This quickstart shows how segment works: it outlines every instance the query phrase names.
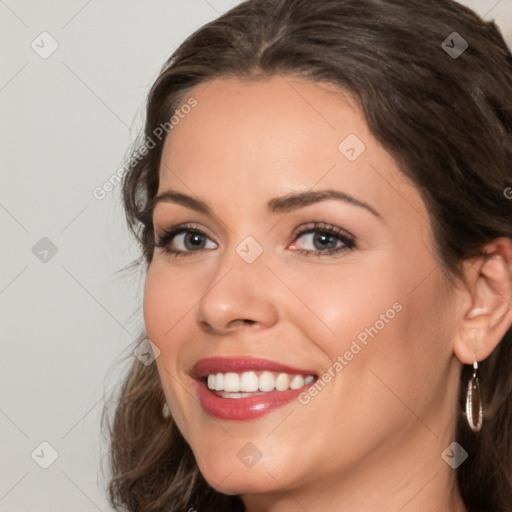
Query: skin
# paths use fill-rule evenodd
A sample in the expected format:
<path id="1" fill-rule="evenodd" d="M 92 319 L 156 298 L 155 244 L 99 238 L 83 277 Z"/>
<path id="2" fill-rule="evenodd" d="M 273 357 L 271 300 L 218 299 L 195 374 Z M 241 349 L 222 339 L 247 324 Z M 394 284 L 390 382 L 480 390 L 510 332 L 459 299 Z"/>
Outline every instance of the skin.
<path id="1" fill-rule="evenodd" d="M 153 220 L 156 232 L 191 221 L 207 232 L 202 251 L 184 245 L 183 234 L 174 239 L 171 248 L 190 251 L 188 256 L 172 257 L 158 247 L 148 271 L 143 310 L 149 338 L 159 347 L 158 370 L 172 416 L 193 451 L 201 471 L 209 483 L 223 493 L 241 495 L 248 512 L 339 511 L 466 511 L 456 488 L 454 471 L 440 455 L 453 442 L 461 365 L 488 357 L 512 323 L 511 240 L 499 239 L 487 249 L 498 257 L 465 263 L 466 284 L 450 287 L 433 252 L 429 215 L 417 188 L 408 183 L 391 157 L 373 137 L 356 102 L 333 87 L 290 77 L 274 77 L 254 82 L 220 77 L 189 92 L 199 103 L 168 135 L 161 160 L 159 193 L 172 189 L 205 201 L 214 213 L 210 216 L 175 203 L 161 202 L 155 207 Z M 295 401 L 259 419 L 248 421 L 219 420 L 208 415 L 201 407 L 188 371 L 199 358 L 216 356 L 260 356 L 300 368 L 313 368 L 319 376 L 350 348 L 352 341 L 398 301 L 402 308 L 306 406 Z M 382 220 L 361 207 L 330 199 L 279 215 L 268 213 L 265 204 L 273 197 L 310 190 L 337 189 L 364 201 L 381 214 Z M 293 236 L 294 230 L 315 221 L 332 224 L 355 236 L 357 248 L 332 255 L 307 256 L 296 249 L 322 253 L 322 245 L 314 242 L 311 235 Z M 263 253 L 250 265 L 240 257 L 235 248 L 249 235 L 263 248 Z M 352 163 L 337 148 L 349 134 L 355 134 L 367 147 Z M 254 467 L 246 468 L 236 455 L 250 441 L 263 455 Z"/>

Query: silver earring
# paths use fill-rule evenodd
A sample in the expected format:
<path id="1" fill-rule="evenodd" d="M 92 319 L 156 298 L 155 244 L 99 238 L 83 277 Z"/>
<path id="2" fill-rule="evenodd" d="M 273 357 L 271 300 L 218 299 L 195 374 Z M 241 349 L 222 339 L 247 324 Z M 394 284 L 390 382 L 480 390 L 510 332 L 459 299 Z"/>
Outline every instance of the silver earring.
<path id="1" fill-rule="evenodd" d="M 479 382 L 477 374 L 478 366 L 476 359 L 476 355 L 474 354 L 473 373 L 468 383 L 466 401 L 466 415 L 469 426 L 473 432 L 477 432 L 481 430 L 483 419 L 483 413 L 480 390 Z"/>
<path id="2" fill-rule="evenodd" d="M 167 402 L 164 402 L 164 404 L 162 410 L 162 416 L 166 419 L 168 419 L 170 416 L 170 411 Z"/>

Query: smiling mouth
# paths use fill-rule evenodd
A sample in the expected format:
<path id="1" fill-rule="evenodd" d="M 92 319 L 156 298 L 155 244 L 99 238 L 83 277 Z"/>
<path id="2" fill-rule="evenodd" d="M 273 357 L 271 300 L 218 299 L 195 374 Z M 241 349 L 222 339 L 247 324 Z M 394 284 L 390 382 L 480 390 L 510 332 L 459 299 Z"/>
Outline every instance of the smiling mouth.
<path id="1" fill-rule="evenodd" d="M 281 372 L 261 371 L 247 371 L 242 373 L 230 372 L 223 373 L 221 372 L 208 374 L 205 378 L 205 382 L 209 390 L 220 397 L 236 399 L 262 395 L 272 392 L 282 392 L 290 390 L 297 390 L 314 382 L 316 375 L 312 375 L 293 374 Z"/>
<path id="2" fill-rule="evenodd" d="M 303 391 L 318 379 L 318 375 L 311 370 L 293 368 L 270 360 L 250 357 L 218 357 L 202 359 L 197 362 L 190 373 L 196 382 L 196 389 L 202 409 L 209 415 L 220 419 L 237 420 L 249 420 L 259 418 L 293 401 Z"/>

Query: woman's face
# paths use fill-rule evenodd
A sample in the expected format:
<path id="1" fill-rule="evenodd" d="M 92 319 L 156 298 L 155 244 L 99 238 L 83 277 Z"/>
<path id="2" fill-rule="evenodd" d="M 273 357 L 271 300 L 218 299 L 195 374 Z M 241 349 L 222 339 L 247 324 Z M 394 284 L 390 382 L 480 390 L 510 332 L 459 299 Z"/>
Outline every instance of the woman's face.
<path id="1" fill-rule="evenodd" d="M 175 192 L 187 197 L 165 195 L 153 211 L 156 235 L 185 224 L 189 230 L 168 237 L 165 247 L 156 248 L 147 278 L 144 311 L 148 336 L 160 349 L 157 366 L 172 416 L 192 449 L 202 473 L 210 484 L 226 494 L 297 493 L 306 488 L 327 490 L 337 482 L 347 482 L 406 463 L 410 474 L 425 474 L 424 464 L 448 467 L 440 457 L 450 437 L 458 393 L 457 380 L 460 367 L 453 355 L 453 302 L 433 251 L 429 217 L 417 189 L 408 183 L 390 157 L 371 134 L 360 109 L 334 89 L 288 76 L 245 82 L 225 77 L 197 86 L 190 94 L 198 104 L 172 128 L 164 146 L 158 193 Z"/>

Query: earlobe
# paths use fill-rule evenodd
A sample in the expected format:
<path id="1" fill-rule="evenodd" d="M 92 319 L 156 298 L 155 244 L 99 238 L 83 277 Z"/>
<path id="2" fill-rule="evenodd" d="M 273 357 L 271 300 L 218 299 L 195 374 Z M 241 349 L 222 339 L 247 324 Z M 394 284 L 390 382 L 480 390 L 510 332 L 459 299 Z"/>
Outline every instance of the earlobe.
<path id="1" fill-rule="evenodd" d="M 461 310 L 460 327 L 453 348 L 456 356 L 463 364 L 473 364 L 474 356 L 479 362 L 491 354 L 512 324 L 512 240 L 501 238 L 487 255 L 467 264 L 466 269 L 467 287 L 464 306 Z"/>

